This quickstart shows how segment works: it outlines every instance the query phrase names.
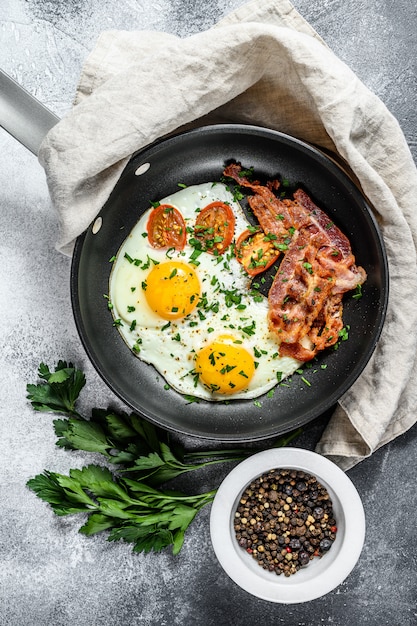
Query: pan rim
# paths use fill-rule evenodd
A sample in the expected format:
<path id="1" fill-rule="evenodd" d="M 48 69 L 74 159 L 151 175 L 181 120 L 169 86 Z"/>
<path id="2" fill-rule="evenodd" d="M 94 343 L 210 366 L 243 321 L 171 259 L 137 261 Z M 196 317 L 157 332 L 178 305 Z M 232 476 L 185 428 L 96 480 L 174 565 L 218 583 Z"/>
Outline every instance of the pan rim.
<path id="1" fill-rule="evenodd" d="M 338 162 L 332 159 L 319 149 L 304 141 L 281 132 L 253 125 L 237 124 L 215 124 L 196 128 L 161 138 L 135 153 L 129 163 L 142 155 L 146 155 L 161 146 L 165 147 L 171 143 L 181 142 L 181 138 L 196 135 L 200 137 L 208 134 L 232 132 L 251 136 L 255 134 L 259 136 L 274 137 L 279 141 L 298 146 L 326 164 L 337 169 L 338 174 L 352 185 L 361 198 L 367 210 L 367 218 L 371 221 L 379 250 L 381 263 L 381 294 L 377 322 L 373 330 L 372 340 L 369 345 L 366 359 L 360 359 L 353 369 L 345 383 L 338 386 L 334 392 L 292 421 L 290 427 L 275 429 L 248 434 L 208 432 L 173 424 L 151 410 L 145 410 L 127 397 L 125 392 L 109 374 L 98 359 L 91 341 L 86 330 L 81 309 L 80 296 L 78 286 L 81 259 L 89 228 L 77 238 L 72 259 L 70 283 L 71 287 L 71 300 L 74 317 L 79 336 L 89 359 L 97 372 L 113 393 L 131 409 L 156 425 L 172 432 L 207 440 L 213 440 L 230 443 L 262 441 L 305 425 L 329 410 L 348 390 L 362 373 L 374 352 L 385 322 L 389 291 L 389 268 L 383 239 L 376 220 L 368 201 Z M 212 402 L 200 401 L 209 407 Z"/>

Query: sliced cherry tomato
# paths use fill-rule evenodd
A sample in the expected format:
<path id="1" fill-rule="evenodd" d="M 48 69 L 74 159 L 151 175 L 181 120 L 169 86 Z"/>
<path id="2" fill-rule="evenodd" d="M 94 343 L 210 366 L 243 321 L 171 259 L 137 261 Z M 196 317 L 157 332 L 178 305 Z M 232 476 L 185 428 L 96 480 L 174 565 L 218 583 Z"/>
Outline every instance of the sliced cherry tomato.
<path id="1" fill-rule="evenodd" d="M 212 254 L 223 254 L 231 243 L 234 235 L 235 219 L 233 211 L 229 205 L 220 201 L 216 201 L 208 205 L 200 211 L 195 223 L 195 237 L 204 243 L 204 250 Z"/>
<path id="2" fill-rule="evenodd" d="M 280 252 L 274 245 L 274 240 L 269 238 L 263 231 L 255 231 L 245 230 L 239 237 L 236 243 L 236 247 L 235 252 L 237 260 L 243 265 L 247 273 L 251 276 L 256 275 L 264 271 L 272 265 L 279 256 Z"/>
<path id="3" fill-rule="evenodd" d="M 174 248 L 177 250 L 182 250 L 186 242 L 186 227 L 184 219 L 180 212 L 174 207 L 168 204 L 160 204 L 150 214 L 147 225 L 149 242 L 155 248 Z"/>

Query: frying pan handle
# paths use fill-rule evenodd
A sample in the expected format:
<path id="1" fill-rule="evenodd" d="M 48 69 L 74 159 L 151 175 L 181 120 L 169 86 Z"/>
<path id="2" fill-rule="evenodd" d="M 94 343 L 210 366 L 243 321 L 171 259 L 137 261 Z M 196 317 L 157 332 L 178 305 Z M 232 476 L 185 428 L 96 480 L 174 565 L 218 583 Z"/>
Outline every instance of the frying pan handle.
<path id="1" fill-rule="evenodd" d="M 6 131 L 37 156 L 40 145 L 49 130 L 59 121 L 59 117 L 51 111 L 35 98 L 8 75 L 0 69 L 0 124 Z"/>

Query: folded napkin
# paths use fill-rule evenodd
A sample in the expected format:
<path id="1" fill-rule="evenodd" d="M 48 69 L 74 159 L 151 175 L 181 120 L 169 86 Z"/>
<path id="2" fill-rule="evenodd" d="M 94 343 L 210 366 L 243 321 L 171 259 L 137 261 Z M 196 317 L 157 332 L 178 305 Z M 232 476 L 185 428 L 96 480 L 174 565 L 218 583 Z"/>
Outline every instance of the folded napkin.
<path id="1" fill-rule="evenodd" d="M 58 249 L 71 255 L 74 240 L 92 221 L 108 197 L 130 156 L 136 151 L 160 137 L 185 128 L 218 122 L 250 123 L 279 130 L 332 151 L 344 160 L 373 206 L 384 237 L 390 268 L 390 299 L 385 327 L 374 354 L 362 375 L 340 401 L 317 447 L 318 452 L 331 458 L 344 469 L 348 469 L 380 447 L 405 431 L 416 421 L 417 392 L 416 379 L 417 307 L 414 302 L 417 286 L 416 255 L 417 213 L 414 209 L 417 195 L 417 172 L 399 125 L 379 99 L 366 88 L 349 68 L 337 58 L 287 0 L 252 0 L 209 30 L 183 39 L 165 33 L 108 31 L 102 34 L 83 68 L 74 108 L 49 133 L 41 146 L 39 158 L 45 169 L 52 200 L 58 213 L 61 228 Z"/>

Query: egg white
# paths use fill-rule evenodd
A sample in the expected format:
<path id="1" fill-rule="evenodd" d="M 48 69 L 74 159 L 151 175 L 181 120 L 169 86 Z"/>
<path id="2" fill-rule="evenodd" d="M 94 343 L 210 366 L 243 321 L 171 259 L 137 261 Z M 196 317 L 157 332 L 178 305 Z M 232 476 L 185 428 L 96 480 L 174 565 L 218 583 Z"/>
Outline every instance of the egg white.
<path id="1" fill-rule="evenodd" d="M 255 298 L 249 293 L 250 281 L 231 250 L 218 257 L 204 252 L 197 258 L 198 266 L 189 262 L 194 248 L 187 243 L 182 251 L 156 249 L 151 246 L 146 235 L 146 227 L 151 208 L 142 216 L 118 251 L 110 277 L 109 296 L 116 325 L 127 344 L 141 360 L 154 366 L 171 386 L 180 393 L 212 401 L 256 398 L 272 389 L 279 381 L 293 373 L 301 363 L 289 357 L 279 357 L 277 339 L 269 332 L 267 319 L 268 303 L 264 296 Z M 153 267 L 169 260 L 177 260 L 192 266 L 200 281 L 202 295 L 198 306 L 186 317 L 168 322 L 153 312 L 149 306 L 142 286 Z M 218 394 L 206 388 L 195 374 L 194 361 L 196 353 L 222 335 L 232 335 L 254 357 L 256 370 L 246 389 L 232 394 Z M 235 237 L 249 226 L 242 209 L 225 185 L 211 182 L 185 188 L 161 200 L 160 204 L 171 204 L 181 212 L 187 226 L 193 227 L 199 210 L 212 202 L 220 200 L 231 205 L 236 218 Z"/>

